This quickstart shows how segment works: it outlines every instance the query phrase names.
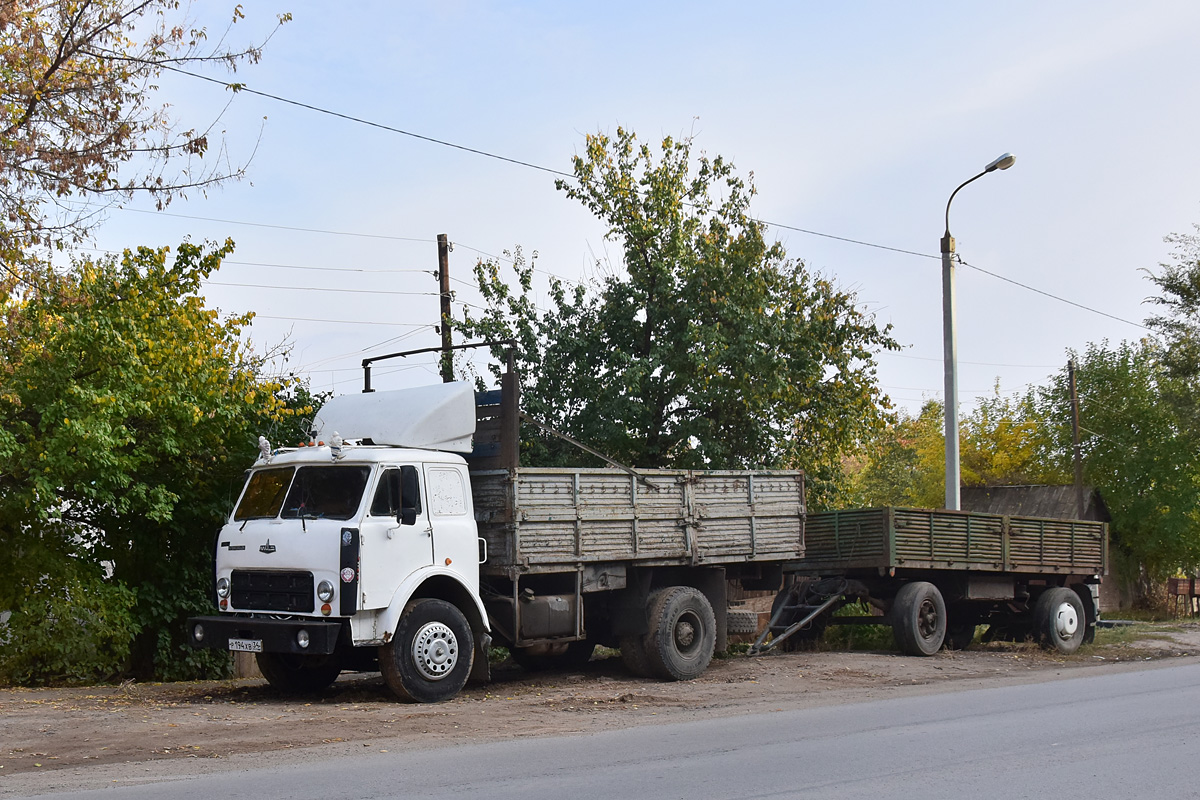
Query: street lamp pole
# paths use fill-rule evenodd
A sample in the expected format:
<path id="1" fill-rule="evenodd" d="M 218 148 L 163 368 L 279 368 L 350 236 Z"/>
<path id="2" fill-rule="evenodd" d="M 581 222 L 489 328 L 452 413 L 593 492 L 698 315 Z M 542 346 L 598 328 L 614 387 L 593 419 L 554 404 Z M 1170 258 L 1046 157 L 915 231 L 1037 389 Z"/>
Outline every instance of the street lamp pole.
<path id="1" fill-rule="evenodd" d="M 959 185 L 952 193 L 947 203 L 945 215 L 945 233 L 941 240 L 943 307 L 944 370 L 945 392 L 944 403 L 946 464 L 945 471 L 945 509 L 956 510 L 960 508 L 960 475 L 957 368 L 955 290 L 955 243 L 949 228 L 949 216 L 950 206 L 956 194 L 965 186 L 983 176 L 998 169 L 1005 170 L 1015 164 L 1015 155 L 1005 153 L 993 161 L 980 173 Z"/>

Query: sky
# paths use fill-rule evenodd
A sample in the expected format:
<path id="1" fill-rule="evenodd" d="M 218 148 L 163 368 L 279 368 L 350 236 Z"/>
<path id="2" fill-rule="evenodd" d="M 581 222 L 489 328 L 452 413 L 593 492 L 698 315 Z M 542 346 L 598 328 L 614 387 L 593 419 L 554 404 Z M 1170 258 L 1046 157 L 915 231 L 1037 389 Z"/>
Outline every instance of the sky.
<path id="1" fill-rule="evenodd" d="M 758 187 L 751 209 L 793 256 L 832 280 L 891 330 L 904 349 L 879 355 L 879 383 L 898 406 L 912 411 L 943 394 L 940 240 L 949 193 L 1005 151 L 1018 157 L 1012 169 L 988 174 L 956 195 L 949 220 L 959 256 L 957 299 L 960 400 L 965 413 L 981 397 L 1022 391 L 1064 367 L 1070 349 L 1146 336 L 1148 271 L 1171 258 L 1165 235 L 1191 232 L 1200 219 L 1200 47 L 1200 3 L 1176 2 L 783 2 L 348 2 L 336 5 L 309 0 L 249 0 L 228 41 L 235 44 L 268 34 L 278 13 L 293 14 L 267 45 L 261 62 L 236 73 L 246 87 L 310 106 L 554 170 L 568 171 L 587 134 L 630 128 L 646 141 L 692 136 L 694 153 L 725 156 Z M 315 391 L 360 391 L 363 356 L 439 345 L 436 235 L 448 235 L 456 312 L 481 300 L 470 275 L 477 258 L 536 251 L 542 299 L 549 273 L 574 282 L 620 266 L 619 247 L 583 206 L 556 190 L 552 174 L 275 100 L 184 76 L 165 75 L 160 90 L 184 127 L 205 125 L 217 115 L 229 159 L 247 165 L 247 179 L 176 201 L 161 213 L 142 200 L 108 212 L 91 245 L 100 250 L 233 238 L 237 250 L 203 290 L 209 304 L 227 313 L 257 312 L 248 335 L 260 353 L 286 342 L 291 353 L 279 369 L 307 377 Z M 401 388 L 438 381 L 436 355 L 376 364 L 375 389 Z M 229 12 L 207 0 L 190 11 L 215 34 L 225 28 Z"/>

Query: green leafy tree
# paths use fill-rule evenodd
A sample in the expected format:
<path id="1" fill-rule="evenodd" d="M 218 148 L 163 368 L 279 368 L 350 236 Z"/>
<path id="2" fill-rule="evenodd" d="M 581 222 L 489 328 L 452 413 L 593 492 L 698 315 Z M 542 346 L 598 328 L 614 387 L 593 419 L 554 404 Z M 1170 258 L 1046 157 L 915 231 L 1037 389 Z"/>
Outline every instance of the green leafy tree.
<path id="1" fill-rule="evenodd" d="M 935 401 L 927 401 L 916 416 L 901 410 L 893 420 L 866 443 L 851 466 L 852 479 L 846 503 L 848 507 L 878 507 L 885 506 L 938 507 L 943 503 L 944 472 L 937 465 L 939 461 L 944 465 L 944 449 L 942 445 L 942 407 Z"/>
<path id="2" fill-rule="evenodd" d="M 559 181 L 559 188 L 590 210 L 607 228 L 607 238 L 619 246 L 623 261 L 588 284 L 568 288 L 560 281 L 551 281 L 550 309 L 538 309 L 530 297 L 534 262 L 515 257 L 517 288 L 508 288 L 496 263 L 482 263 L 476 271 L 489 311 L 464 323 L 468 335 L 517 338 L 526 409 L 560 430 L 625 463 L 639 467 L 720 468 L 762 466 L 806 468 L 818 502 L 829 495 L 841 475 L 841 454 L 883 421 L 886 402 L 876 384 L 874 354 L 895 345 L 888 331 L 855 306 L 854 297 L 787 256 L 782 244 L 767 242 L 764 225 L 750 215 L 753 184 L 738 177 L 725 158 L 692 157 L 690 140 L 664 139 L 658 152 L 620 128 L 615 137 L 588 135 L 585 154 L 574 159 L 575 181 Z M 528 453 L 551 460 L 580 458 L 545 440 L 530 445 Z"/>
<path id="3" fill-rule="evenodd" d="M 206 30 L 190 25 L 178 0 L 6 0 L 0 4 L 0 262 L 5 268 L 0 290 L 31 278 L 30 272 L 47 257 L 46 248 L 75 242 L 100 219 L 98 207 L 77 207 L 64 202 L 73 198 L 99 201 L 100 207 L 142 193 L 156 197 L 161 205 L 178 195 L 242 176 L 244 167 L 233 164 L 213 134 L 214 120 L 206 127 L 182 127 L 156 99 L 156 81 L 164 70 L 216 64 L 231 70 L 261 58 L 261 44 L 227 47 L 228 30 L 210 45 Z M 242 6 L 234 7 L 232 21 L 242 18 Z M 202 160 L 211 149 L 217 158 Z"/>
<path id="4" fill-rule="evenodd" d="M 980 399 L 975 406 L 960 422 L 960 467 L 963 486 L 1059 484 L 1070 480 L 1070 472 L 1064 472 L 1057 457 L 1054 425 L 1035 401 L 1034 394 L 1006 396 L 998 394 Z M 935 508 L 944 506 L 945 484 L 944 416 L 941 402 L 927 401 L 916 417 L 903 413 L 866 448 L 853 482 L 852 502 L 863 505 L 896 505 Z"/>
<path id="5" fill-rule="evenodd" d="M 252 461 L 258 433 L 312 412 L 296 403 L 307 396 L 262 375 L 263 358 L 245 349 L 240 334 L 251 315 L 220 319 L 197 292 L 233 247 L 230 241 L 221 246 L 127 250 L 121 259 L 81 260 L 67 274 L 47 276 L 46 285 L 0 302 L 0 543 L 12 570 L 0 584 L 0 608 L 13 611 L 0 654 L 0 671 L 17 680 L 103 678 L 115 672 L 163 678 L 194 677 L 215 666 L 211 654 L 194 654 L 184 644 L 183 617 L 209 606 L 213 536 L 240 488 L 242 470 Z M 39 626 L 73 634 L 58 653 L 43 652 L 58 636 L 26 637 Z M 41 658 L 49 671 L 30 671 L 26 665 Z M 96 658 L 82 663 L 69 657 L 91 652 Z"/>
<path id="6" fill-rule="evenodd" d="M 1200 439 L 1200 236 L 1193 234 L 1173 234 L 1165 240 L 1175 246 L 1171 261 L 1160 265 L 1160 273 L 1149 273 L 1149 278 L 1161 293 L 1147 300 L 1164 311 L 1146 320 L 1147 325 L 1160 335 L 1165 345 L 1159 356 L 1173 379 L 1165 388 L 1166 400 L 1180 413 L 1180 421 L 1194 438 Z"/>
<path id="7" fill-rule="evenodd" d="M 1112 516 L 1112 553 L 1124 561 L 1126 579 L 1139 572 L 1151 580 L 1161 579 L 1181 568 L 1193 570 L 1200 561 L 1200 484 L 1195 455 L 1197 442 L 1180 423 L 1178 408 L 1168 400 L 1180 391 L 1159 344 L 1149 339 L 1136 343 L 1124 342 L 1112 348 L 1106 343 L 1089 345 L 1076 362 L 1085 482 L 1100 488 Z M 1038 403 L 1046 417 L 1070 420 L 1070 396 L 1065 369 L 1038 393 Z M 1072 451 L 1071 426 L 1067 423 L 1055 428 L 1054 454 L 1062 471 L 1070 470 Z"/>

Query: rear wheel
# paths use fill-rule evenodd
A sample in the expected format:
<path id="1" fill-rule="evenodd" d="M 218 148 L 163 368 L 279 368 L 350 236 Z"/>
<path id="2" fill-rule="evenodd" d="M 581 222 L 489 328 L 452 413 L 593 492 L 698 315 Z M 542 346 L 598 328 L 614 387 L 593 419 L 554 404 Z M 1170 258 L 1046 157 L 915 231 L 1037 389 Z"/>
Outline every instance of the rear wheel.
<path id="1" fill-rule="evenodd" d="M 619 644 L 622 661 L 630 673 L 638 677 L 651 677 L 652 670 L 646 650 L 643 636 L 626 636 L 621 639 Z"/>
<path id="2" fill-rule="evenodd" d="M 966 624 L 960 624 L 948 625 L 944 643 L 945 648 L 949 650 L 964 650 L 970 645 L 974 638 L 976 627 L 973 622 Z"/>
<path id="3" fill-rule="evenodd" d="M 714 612 L 705 596 L 695 588 L 683 586 L 662 588 L 651 595 L 649 603 L 649 632 L 645 639 L 645 649 L 653 675 L 668 680 L 690 680 L 702 674 L 710 663 L 715 645 L 716 624 Z"/>
<path id="4" fill-rule="evenodd" d="M 452 699 L 465 685 L 471 671 L 474 651 L 471 629 L 461 610 L 444 600 L 423 598 L 410 601 L 403 612 L 394 637 L 379 650 L 380 669 L 386 684 L 400 699 L 418 702 L 438 702 Z"/>
<path id="5" fill-rule="evenodd" d="M 1033 615 L 1035 629 L 1039 643 L 1044 647 L 1057 650 L 1065 654 L 1074 653 L 1083 642 L 1086 635 L 1087 624 L 1082 601 L 1073 590 L 1063 587 L 1055 587 L 1046 590 L 1038 599 L 1035 605 Z"/>
<path id="6" fill-rule="evenodd" d="M 288 693 L 313 693 L 318 692 L 332 684 L 341 672 L 341 663 L 336 654 L 324 655 L 303 655 L 284 653 L 264 653 L 257 653 L 256 659 L 259 669 L 270 685 L 277 690 Z"/>
<path id="7" fill-rule="evenodd" d="M 909 655 L 928 656 L 936 654 L 941 648 L 946 634 L 947 623 L 945 603 L 939 590 L 931 583 L 918 581 L 906 584 L 897 592 L 891 611 L 893 631 L 897 642 L 904 653 Z"/>
<path id="8" fill-rule="evenodd" d="M 510 654 L 515 662 L 527 671 L 538 671 L 559 668 L 571 669 L 581 667 L 590 660 L 595 647 L 592 642 L 584 640 L 562 643 L 554 643 L 535 645 L 528 647 L 510 647 Z"/>

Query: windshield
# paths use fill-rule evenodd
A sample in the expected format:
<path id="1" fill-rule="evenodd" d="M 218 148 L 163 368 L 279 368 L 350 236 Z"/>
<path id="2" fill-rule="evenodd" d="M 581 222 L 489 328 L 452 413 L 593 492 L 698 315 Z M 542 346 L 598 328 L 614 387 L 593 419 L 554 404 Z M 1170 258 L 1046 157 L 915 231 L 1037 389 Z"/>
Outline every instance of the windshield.
<path id="1" fill-rule="evenodd" d="M 249 480 L 242 498 L 235 511 L 234 517 L 237 521 L 260 518 L 272 518 L 278 515 L 294 471 L 293 467 L 284 467 L 263 470 L 253 473 Z"/>
<path id="2" fill-rule="evenodd" d="M 340 520 L 350 519 L 357 511 L 366 486 L 370 470 L 365 466 L 319 466 L 299 468 L 284 502 L 281 517 L 287 519 L 304 518 L 326 518 Z"/>
<path id="3" fill-rule="evenodd" d="M 280 517 L 287 519 L 308 518 L 350 519 L 358 509 L 371 469 L 365 466 L 340 466 L 284 467 L 259 470 L 252 475 L 234 515 L 234 521 Z"/>

